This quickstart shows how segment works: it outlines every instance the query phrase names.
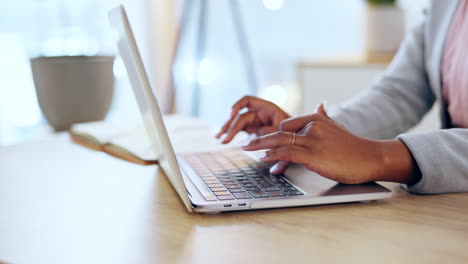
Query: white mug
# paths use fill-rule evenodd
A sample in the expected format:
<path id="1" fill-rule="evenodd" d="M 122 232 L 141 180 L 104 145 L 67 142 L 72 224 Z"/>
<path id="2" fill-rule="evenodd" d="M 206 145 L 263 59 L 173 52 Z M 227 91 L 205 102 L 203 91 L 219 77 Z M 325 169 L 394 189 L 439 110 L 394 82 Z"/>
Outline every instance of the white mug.
<path id="1" fill-rule="evenodd" d="M 54 128 L 57 131 L 67 130 L 72 124 L 92 121 L 103 120 L 107 114 L 111 105 L 114 88 L 113 64 L 114 60 L 114 56 L 63 56 L 61 57 L 39 57 L 31 59 L 31 66 L 39 104 L 42 111 L 48 121 Z"/>

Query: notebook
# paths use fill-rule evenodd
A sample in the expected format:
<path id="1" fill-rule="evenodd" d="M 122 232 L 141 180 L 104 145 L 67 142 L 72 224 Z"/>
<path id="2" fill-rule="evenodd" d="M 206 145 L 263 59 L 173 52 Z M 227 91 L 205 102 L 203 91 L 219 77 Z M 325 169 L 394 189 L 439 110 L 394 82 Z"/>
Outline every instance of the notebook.
<path id="1" fill-rule="evenodd" d="M 120 159 L 142 165 L 149 165 L 158 164 L 158 158 L 159 154 L 152 146 L 144 126 L 141 122 L 129 123 L 102 121 L 74 124 L 69 131 L 70 138 L 75 143 L 92 150 L 101 151 Z M 171 141 L 176 149 L 180 152 L 189 152 L 195 149 L 219 149 L 219 144 L 210 135 L 214 134 L 214 130 L 212 130 L 208 124 L 199 119 L 177 115 L 165 115 L 164 120 L 170 136 Z M 194 141 L 187 137 L 187 133 L 194 137 L 201 138 L 205 140 Z M 232 144 L 226 147 L 232 147 Z"/>

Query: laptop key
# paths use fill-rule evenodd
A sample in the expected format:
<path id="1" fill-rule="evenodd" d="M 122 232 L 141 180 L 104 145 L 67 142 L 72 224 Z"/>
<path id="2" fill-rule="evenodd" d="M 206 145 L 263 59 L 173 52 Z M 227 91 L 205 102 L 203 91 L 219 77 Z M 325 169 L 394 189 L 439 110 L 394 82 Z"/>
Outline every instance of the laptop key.
<path id="1" fill-rule="evenodd" d="M 231 193 L 244 192 L 244 189 L 242 188 L 228 188 Z"/>
<path id="2" fill-rule="evenodd" d="M 210 201 L 217 201 L 217 199 L 215 196 L 211 195 L 207 195 L 209 194 L 203 196 L 205 200 Z"/>
<path id="3" fill-rule="evenodd" d="M 242 172 L 229 172 L 229 175 L 232 176 L 244 176 L 244 173 Z"/>
<path id="4" fill-rule="evenodd" d="M 278 191 L 281 190 L 277 187 L 264 187 L 263 189 L 268 192 L 274 191 Z"/>
<path id="5" fill-rule="evenodd" d="M 214 192 L 215 195 L 218 196 L 230 195 L 230 192 L 228 191 L 220 191 L 218 192 Z"/>
<path id="6" fill-rule="evenodd" d="M 217 180 L 205 180 L 203 181 L 207 184 L 215 184 L 220 182 Z"/>
<path id="7" fill-rule="evenodd" d="M 247 187 L 244 186 L 244 188 L 248 191 L 257 191 L 261 190 L 261 189 L 255 186 L 251 186 Z"/>
<path id="8" fill-rule="evenodd" d="M 234 197 L 238 199 L 250 199 L 251 197 L 247 192 L 243 192 L 241 193 L 233 193 Z"/>
<path id="9" fill-rule="evenodd" d="M 215 188 L 209 188 L 212 190 L 210 191 L 217 192 L 227 191 L 227 189 L 223 187 L 213 187 Z"/>
<path id="10" fill-rule="evenodd" d="M 260 190 L 256 191 L 252 191 L 248 192 L 255 198 L 259 198 L 268 197 L 270 196 L 266 193 Z"/>
<path id="11" fill-rule="evenodd" d="M 237 182 L 233 180 L 221 180 L 222 183 L 226 185 L 227 184 L 234 184 Z"/>
<path id="12" fill-rule="evenodd" d="M 214 183 L 216 184 L 207 184 L 208 187 L 211 188 L 223 187 L 223 185 L 219 183 Z"/>
<path id="13" fill-rule="evenodd" d="M 269 188 L 276 187 L 271 184 L 267 183 L 263 184 L 259 184 L 257 185 L 263 188 Z"/>
<path id="14" fill-rule="evenodd" d="M 249 181 L 238 181 L 240 185 L 241 184 L 243 186 L 256 186 L 253 182 Z"/>
<path id="15" fill-rule="evenodd" d="M 280 191 L 270 191 L 272 192 L 267 192 L 273 197 L 287 196 L 282 192 Z"/>
<path id="16" fill-rule="evenodd" d="M 220 200 L 235 200 L 234 196 L 230 195 L 223 195 L 222 196 L 218 196 L 216 197 Z"/>
<path id="17" fill-rule="evenodd" d="M 216 177 L 212 177 L 211 176 L 207 177 L 201 177 L 203 181 L 213 180 L 216 181 L 217 180 Z"/>
<path id="18" fill-rule="evenodd" d="M 233 188 L 240 188 L 242 187 L 238 184 L 226 184 L 225 187 L 230 189 Z"/>

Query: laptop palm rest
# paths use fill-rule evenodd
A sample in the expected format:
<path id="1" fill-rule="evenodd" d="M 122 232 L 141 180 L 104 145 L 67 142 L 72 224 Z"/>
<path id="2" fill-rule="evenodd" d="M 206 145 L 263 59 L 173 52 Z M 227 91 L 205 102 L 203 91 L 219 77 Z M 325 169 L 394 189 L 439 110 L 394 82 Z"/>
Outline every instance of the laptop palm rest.
<path id="1" fill-rule="evenodd" d="M 311 171 L 300 165 L 292 165 L 285 173 L 287 179 L 292 183 L 300 188 L 300 189 L 307 194 L 299 199 L 287 199 L 271 201 L 261 200 L 255 201 L 251 204 L 251 208 L 259 208 L 282 207 L 336 203 L 364 201 L 386 198 L 391 197 L 391 191 L 380 185 L 372 182 L 363 184 L 351 185 L 341 184 L 323 177 L 316 173 Z"/>

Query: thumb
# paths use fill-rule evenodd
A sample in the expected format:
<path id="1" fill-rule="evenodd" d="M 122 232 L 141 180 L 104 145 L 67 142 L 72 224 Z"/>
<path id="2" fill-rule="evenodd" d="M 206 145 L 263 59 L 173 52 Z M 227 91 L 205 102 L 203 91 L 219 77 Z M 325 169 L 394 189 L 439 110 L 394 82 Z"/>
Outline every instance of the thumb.
<path id="1" fill-rule="evenodd" d="M 327 113 L 326 111 L 326 107 L 327 103 L 323 103 L 319 105 L 318 106 L 316 110 L 316 113 L 320 114 L 328 118 L 329 120 L 330 118 Z"/>

